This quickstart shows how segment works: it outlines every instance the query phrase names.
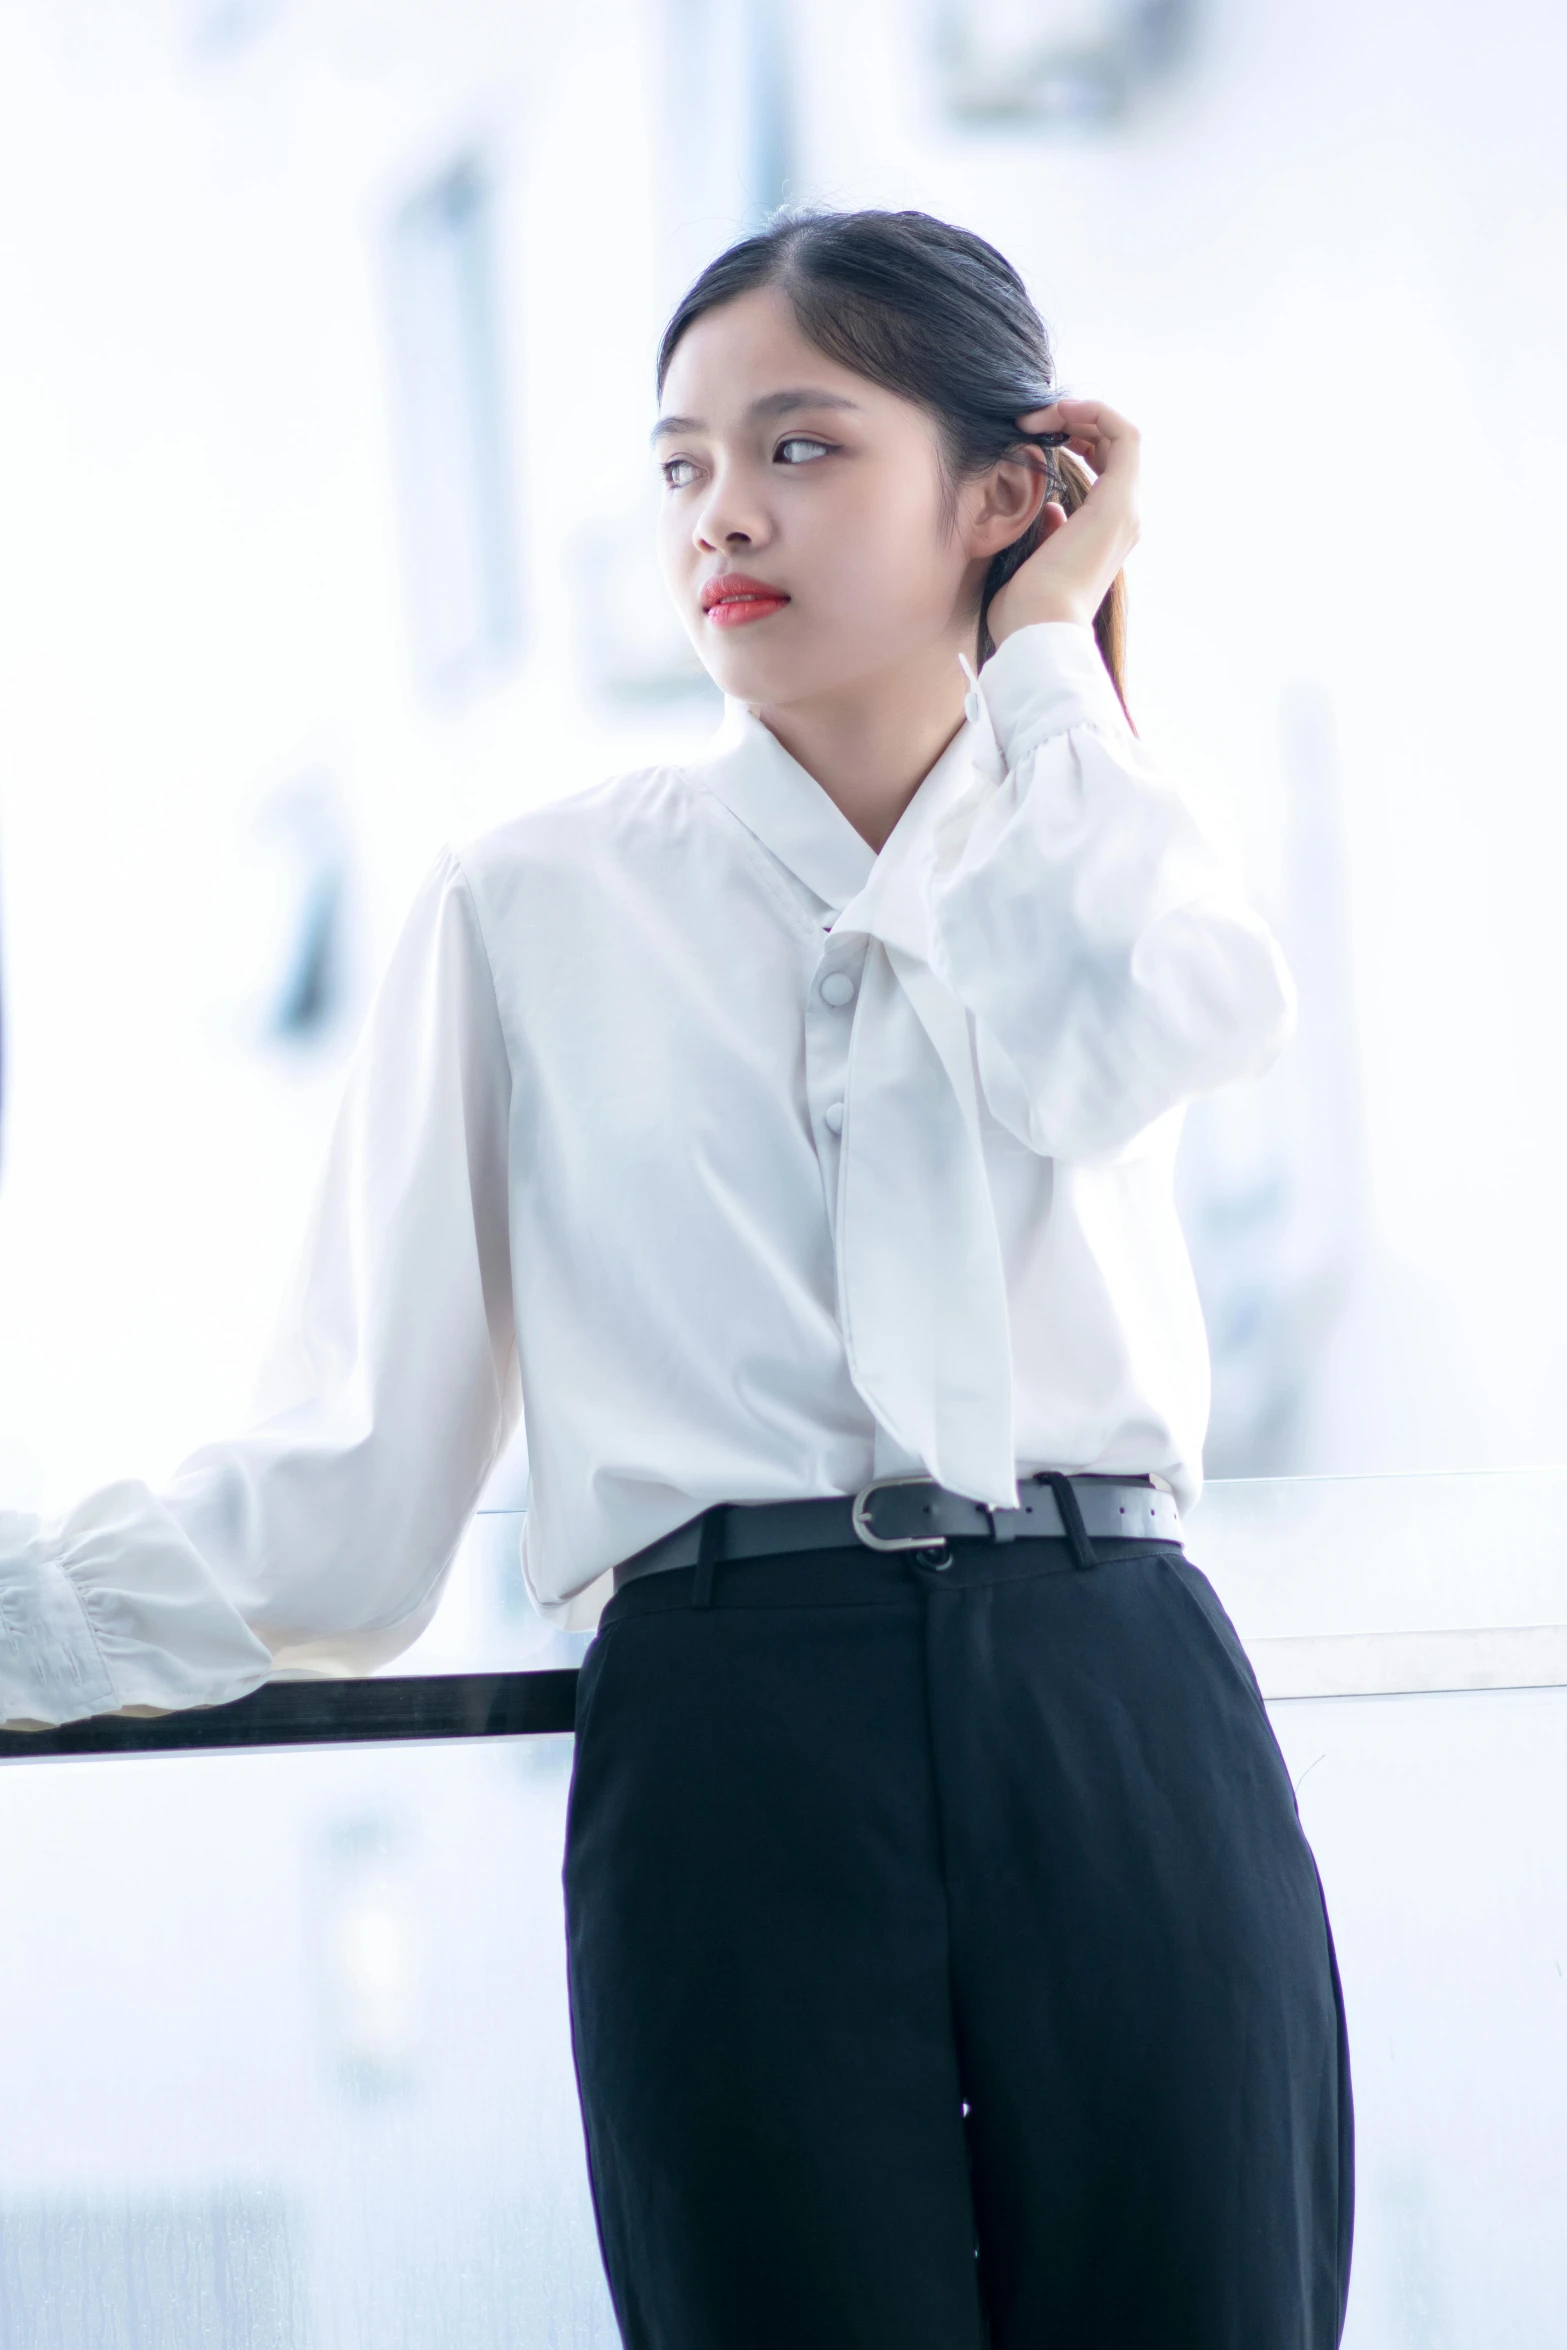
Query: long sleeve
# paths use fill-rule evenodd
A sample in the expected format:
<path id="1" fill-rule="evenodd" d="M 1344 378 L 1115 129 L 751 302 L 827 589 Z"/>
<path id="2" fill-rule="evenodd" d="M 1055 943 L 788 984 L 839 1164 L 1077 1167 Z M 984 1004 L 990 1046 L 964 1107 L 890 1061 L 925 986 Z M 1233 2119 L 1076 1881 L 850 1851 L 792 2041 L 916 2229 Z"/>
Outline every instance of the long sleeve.
<path id="1" fill-rule="evenodd" d="M 95 1494 L 56 1525 L 0 1512 L 0 1720 L 54 1723 L 127 1706 L 169 1708 L 233 1699 L 277 1672 L 365 1672 L 398 1652 L 422 1630 L 488 1470 L 518 1415 L 508 1220 L 509 1062 L 477 915 L 460 866 L 443 856 L 413 908 L 355 1058 L 300 1268 L 263 1375 L 256 1426 L 190 1457 L 162 1494 L 125 1482 Z"/>
<path id="2" fill-rule="evenodd" d="M 1090 632 L 1066 623 L 1020 629 L 987 663 L 979 687 L 1002 758 L 999 787 L 953 810 L 937 841 L 930 896 L 936 967 L 974 1019 L 979 1078 L 993 1115 L 1035 1152 L 1071 1161 L 1113 1158 L 1180 1103 L 1267 1066 L 1290 1033 L 1294 994 L 1280 952 L 1175 790 L 1159 777 L 1127 725 Z"/>

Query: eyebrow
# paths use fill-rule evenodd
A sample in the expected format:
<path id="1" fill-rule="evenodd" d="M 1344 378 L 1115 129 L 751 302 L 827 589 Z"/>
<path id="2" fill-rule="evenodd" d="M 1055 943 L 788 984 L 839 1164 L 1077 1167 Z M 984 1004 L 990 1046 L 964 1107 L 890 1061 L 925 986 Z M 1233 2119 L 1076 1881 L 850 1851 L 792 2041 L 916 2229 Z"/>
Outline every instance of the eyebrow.
<path id="1" fill-rule="evenodd" d="M 757 420 L 776 418 L 804 409 L 857 410 L 861 404 L 843 395 L 809 387 L 777 391 L 752 402 L 747 412 L 748 417 Z M 661 417 L 655 425 L 650 438 L 654 443 L 670 436 L 706 430 L 701 418 L 674 415 Z"/>

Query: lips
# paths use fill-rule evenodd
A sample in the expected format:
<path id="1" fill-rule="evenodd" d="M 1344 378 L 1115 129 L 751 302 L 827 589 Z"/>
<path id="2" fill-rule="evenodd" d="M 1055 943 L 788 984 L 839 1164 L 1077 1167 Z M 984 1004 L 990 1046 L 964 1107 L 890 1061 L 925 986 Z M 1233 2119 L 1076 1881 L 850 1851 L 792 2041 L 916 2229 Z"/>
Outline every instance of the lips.
<path id="1" fill-rule="evenodd" d="M 708 620 L 720 627 L 738 626 L 768 617 L 783 609 L 790 600 L 789 596 L 768 583 L 744 574 L 730 573 L 705 582 L 701 591 L 702 608 Z"/>

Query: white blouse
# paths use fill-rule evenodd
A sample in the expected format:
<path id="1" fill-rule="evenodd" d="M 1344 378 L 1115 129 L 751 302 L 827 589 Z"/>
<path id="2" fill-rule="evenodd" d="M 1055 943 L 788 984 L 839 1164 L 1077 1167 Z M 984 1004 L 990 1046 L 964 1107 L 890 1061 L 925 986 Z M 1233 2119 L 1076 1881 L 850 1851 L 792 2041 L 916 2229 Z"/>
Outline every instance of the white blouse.
<path id="1" fill-rule="evenodd" d="M 758 721 L 736 708 L 705 759 L 629 775 L 525 815 L 438 862 L 412 912 L 358 1049 L 308 1240 L 249 1433 L 194 1454 L 163 1494 L 126 1482 L 97 1493 L 57 1525 L 0 1513 L 0 1719 L 56 1722 L 103 1710 L 226 1700 L 280 1671 L 364 1672 L 410 1644 L 428 1620 L 469 1514 L 521 1411 L 531 1470 L 523 1564 L 538 1605 L 557 1623 L 592 1623 L 613 1564 L 712 1503 L 852 1492 L 875 1475 L 917 1467 L 988 1503 L 1013 1503 L 1020 1468 L 1153 1472 L 1194 1499 L 1208 1398 L 1205 1338 L 1170 1183 L 1181 1104 L 1272 1059 L 1290 1025 L 1291 986 L 1276 947 L 1183 804 L 1131 735 L 1088 631 L 1059 623 L 1022 629 L 988 663 L 959 730 L 878 856 Z"/>

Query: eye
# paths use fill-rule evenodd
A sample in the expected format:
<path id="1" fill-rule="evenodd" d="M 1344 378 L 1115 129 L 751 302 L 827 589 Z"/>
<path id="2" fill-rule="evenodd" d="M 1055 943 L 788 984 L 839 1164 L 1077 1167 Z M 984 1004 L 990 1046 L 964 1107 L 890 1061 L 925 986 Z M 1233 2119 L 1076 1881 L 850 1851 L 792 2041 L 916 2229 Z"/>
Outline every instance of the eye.
<path id="1" fill-rule="evenodd" d="M 819 439 L 803 436 L 792 436 L 782 441 L 775 452 L 775 460 L 791 466 L 806 463 L 830 453 L 830 445 Z"/>
<path id="2" fill-rule="evenodd" d="M 688 486 L 695 476 L 696 469 L 693 461 L 683 457 L 674 457 L 663 462 L 661 470 L 667 486 L 672 489 L 680 489 Z"/>

